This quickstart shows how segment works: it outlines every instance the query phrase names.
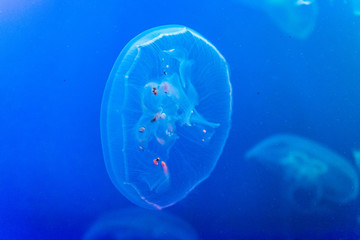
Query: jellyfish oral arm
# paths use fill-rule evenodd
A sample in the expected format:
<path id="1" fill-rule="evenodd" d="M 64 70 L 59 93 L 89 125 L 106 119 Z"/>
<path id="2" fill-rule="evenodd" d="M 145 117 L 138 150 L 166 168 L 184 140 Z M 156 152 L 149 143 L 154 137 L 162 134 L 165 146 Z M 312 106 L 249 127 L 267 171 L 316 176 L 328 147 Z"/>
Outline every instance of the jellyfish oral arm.
<path id="1" fill-rule="evenodd" d="M 161 163 L 161 167 L 162 166 L 165 177 L 168 178 L 169 176 L 168 169 L 166 164 L 163 160 Z"/>

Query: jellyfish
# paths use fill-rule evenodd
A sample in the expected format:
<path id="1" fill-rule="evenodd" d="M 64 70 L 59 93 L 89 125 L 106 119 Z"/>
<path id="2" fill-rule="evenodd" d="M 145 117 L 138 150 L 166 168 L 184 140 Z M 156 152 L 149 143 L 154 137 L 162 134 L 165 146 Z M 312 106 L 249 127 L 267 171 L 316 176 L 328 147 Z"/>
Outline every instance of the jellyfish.
<path id="1" fill-rule="evenodd" d="M 198 239 L 197 233 L 190 224 L 179 218 L 173 215 L 168 214 L 164 212 L 156 212 L 139 208 L 130 208 L 126 209 L 123 209 L 105 214 L 95 221 L 83 237 L 84 240 L 90 240 L 111 239 L 115 240 L 132 239 L 152 239 L 163 240 L 167 239 L 186 240 L 194 240 Z"/>
<path id="2" fill-rule="evenodd" d="M 246 153 L 246 158 L 258 162 L 267 168 L 273 171 L 281 171 L 285 182 L 285 188 L 284 193 L 286 197 L 293 205 L 296 209 L 305 213 L 312 213 L 323 208 L 327 203 L 331 204 L 344 205 L 356 199 L 359 191 L 358 175 L 355 167 L 342 157 L 336 153 L 318 143 L 298 136 L 286 134 L 272 136 L 264 140 Z"/>
<path id="3" fill-rule="evenodd" d="M 222 151 L 229 133 L 232 107 L 232 99 L 228 65 L 225 59 L 215 47 L 201 35 L 190 28 L 178 25 L 167 25 L 158 27 L 145 31 L 130 41 L 121 52 L 111 72 L 104 91 L 101 109 L 101 136 L 104 158 L 108 173 L 113 183 L 124 196 L 137 205 L 152 209 L 161 209 L 172 205 L 183 198 L 212 172 Z"/>
<path id="4" fill-rule="evenodd" d="M 236 0 L 253 7 L 260 9 L 266 13 L 281 30 L 293 37 L 300 39 L 304 39 L 308 37 L 314 29 L 318 13 L 318 6 L 316 0 Z"/>

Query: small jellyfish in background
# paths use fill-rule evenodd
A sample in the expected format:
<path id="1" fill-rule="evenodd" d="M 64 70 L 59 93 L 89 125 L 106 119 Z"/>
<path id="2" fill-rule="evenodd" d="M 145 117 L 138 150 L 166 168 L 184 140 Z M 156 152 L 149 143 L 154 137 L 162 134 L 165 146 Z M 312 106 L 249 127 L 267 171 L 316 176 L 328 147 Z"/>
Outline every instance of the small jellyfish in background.
<path id="1" fill-rule="evenodd" d="M 167 25 L 147 30 L 130 41 L 121 52 L 111 72 L 104 92 L 101 109 L 101 137 L 106 168 L 112 181 L 119 191 L 132 202 L 145 208 L 160 209 L 171 205 L 184 198 L 194 187 L 207 178 L 214 168 L 225 144 L 229 132 L 232 107 L 232 99 L 228 65 L 224 58 L 212 44 L 195 31 L 187 27 L 176 25 Z"/>
<path id="2" fill-rule="evenodd" d="M 276 25 L 286 33 L 293 37 L 300 39 L 304 39 L 308 37 L 313 31 L 315 26 L 318 13 L 318 6 L 316 0 L 235 0 L 237 1 L 255 8 L 260 9 L 266 13 L 273 20 Z"/>
<path id="3" fill-rule="evenodd" d="M 161 212 L 156 212 L 138 208 L 130 208 L 116 211 L 106 214 L 99 218 L 90 228 L 85 234 L 83 238 L 85 240 L 116 240 L 135 239 L 139 240 L 142 239 L 146 240 L 150 239 L 163 240 L 171 239 L 178 240 L 194 240 L 198 239 L 197 233 L 188 223 L 178 217 Z"/>
<path id="4" fill-rule="evenodd" d="M 334 204 L 339 205 L 344 205 L 358 198 L 359 184 L 358 174 L 356 168 L 345 159 L 327 148 L 313 141 L 293 135 L 282 134 L 284 135 L 275 135 L 264 140 L 247 152 L 246 158 L 258 162 L 268 169 L 282 172 L 284 184 L 285 188 L 281 190 L 294 209 L 304 213 L 313 213 L 317 211 L 328 211 L 327 207 Z"/>

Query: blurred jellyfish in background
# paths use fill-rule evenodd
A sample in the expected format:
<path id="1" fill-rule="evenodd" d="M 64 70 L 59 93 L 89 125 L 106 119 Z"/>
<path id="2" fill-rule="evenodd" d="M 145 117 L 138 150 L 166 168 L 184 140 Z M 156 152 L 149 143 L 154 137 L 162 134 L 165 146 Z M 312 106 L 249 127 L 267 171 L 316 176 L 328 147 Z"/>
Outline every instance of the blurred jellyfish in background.
<path id="1" fill-rule="evenodd" d="M 276 135 L 264 140 L 247 152 L 246 158 L 256 161 L 268 169 L 273 170 L 280 170 L 283 177 L 284 185 L 283 193 L 286 199 L 294 210 L 304 213 L 320 213 L 329 211 L 332 204 L 343 205 L 355 200 L 358 196 L 359 189 L 358 176 L 356 169 L 347 160 L 316 142 L 296 136 L 283 134 L 285 135 Z"/>
<path id="2" fill-rule="evenodd" d="M 178 240 L 194 240 L 198 239 L 197 233 L 195 231 L 189 224 L 178 217 L 161 212 L 154 211 L 137 208 L 130 208 L 116 211 L 106 214 L 99 218 L 89 229 L 84 236 L 83 240 L 103 240 L 107 239 L 116 240 L 135 239 L 139 240 L 143 239 L 159 240 L 171 239 Z"/>
<path id="3" fill-rule="evenodd" d="M 304 39 L 308 37 L 314 29 L 318 13 L 318 6 L 316 0 L 235 0 L 261 10 L 267 13 L 277 26 L 285 32 L 293 37 L 300 39 Z"/>
<path id="4" fill-rule="evenodd" d="M 296 235 L 300 239 L 336 239 L 353 237 L 357 224 L 358 209 L 357 204 L 359 188 L 358 172 L 355 164 L 348 161 L 336 153 L 316 142 L 298 136 L 287 134 L 270 136 L 248 151 L 245 156 L 250 167 L 254 181 L 260 177 L 260 188 L 265 193 L 259 193 L 261 199 L 268 199 L 264 203 L 271 213 L 271 218 L 266 220 L 267 213 L 264 213 L 264 220 L 277 223 L 271 231 L 291 238 Z"/>

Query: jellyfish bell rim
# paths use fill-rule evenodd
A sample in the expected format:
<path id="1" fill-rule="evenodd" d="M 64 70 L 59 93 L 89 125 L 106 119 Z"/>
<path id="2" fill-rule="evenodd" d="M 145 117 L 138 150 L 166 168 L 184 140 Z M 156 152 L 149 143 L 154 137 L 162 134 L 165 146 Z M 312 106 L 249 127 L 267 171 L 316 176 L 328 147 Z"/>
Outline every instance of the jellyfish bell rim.
<path id="1" fill-rule="evenodd" d="M 118 56 L 114 64 L 107 80 L 102 99 L 100 115 L 101 139 L 104 160 L 107 172 L 113 184 L 120 193 L 131 202 L 139 206 L 149 209 L 161 209 L 172 205 L 184 199 L 193 189 L 207 178 L 208 178 L 215 167 L 223 151 L 231 129 L 232 101 L 232 88 L 230 80 L 230 73 L 229 66 L 226 60 L 216 47 L 199 33 L 188 27 L 181 25 L 174 24 L 172 25 L 165 25 L 151 28 L 137 35 L 127 43 Z M 134 186 L 131 186 L 132 190 L 140 199 L 135 199 L 133 196 L 128 196 L 129 186 L 125 190 L 123 185 L 129 185 L 129 183 L 120 181 L 122 177 L 117 173 L 126 171 L 113 168 L 114 164 L 111 160 L 114 149 L 108 144 L 114 140 L 109 137 L 108 117 L 109 113 L 115 111 L 110 108 L 108 103 L 113 101 L 113 84 L 119 74 L 123 76 L 124 72 L 121 66 L 123 64 L 123 60 L 137 47 L 148 42 L 154 41 L 153 39 L 162 35 L 163 33 L 165 36 L 188 31 L 195 37 L 202 41 L 213 49 L 217 53 L 219 58 L 222 59 L 224 69 L 226 70 L 226 83 L 228 86 L 229 94 L 228 99 L 229 105 L 227 110 L 228 114 L 224 114 L 227 120 L 223 123 L 226 127 L 223 142 L 218 149 L 218 154 L 214 155 L 216 157 L 209 174 L 200 178 L 186 191 L 182 197 L 171 203 L 161 206 L 154 204 L 145 204 L 146 199 L 141 199 L 140 200 L 141 195 Z M 119 89 L 117 89 L 117 98 L 123 105 L 126 93 L 124 89 L 120 89 L 121 94 L 118 94 Z M 119 137 L 117 145 L 122 147 L 116 150 L 124 152 L 124 140 Z M 122 108 L 122 106 L 117 107 L 119 112 Z"/>

